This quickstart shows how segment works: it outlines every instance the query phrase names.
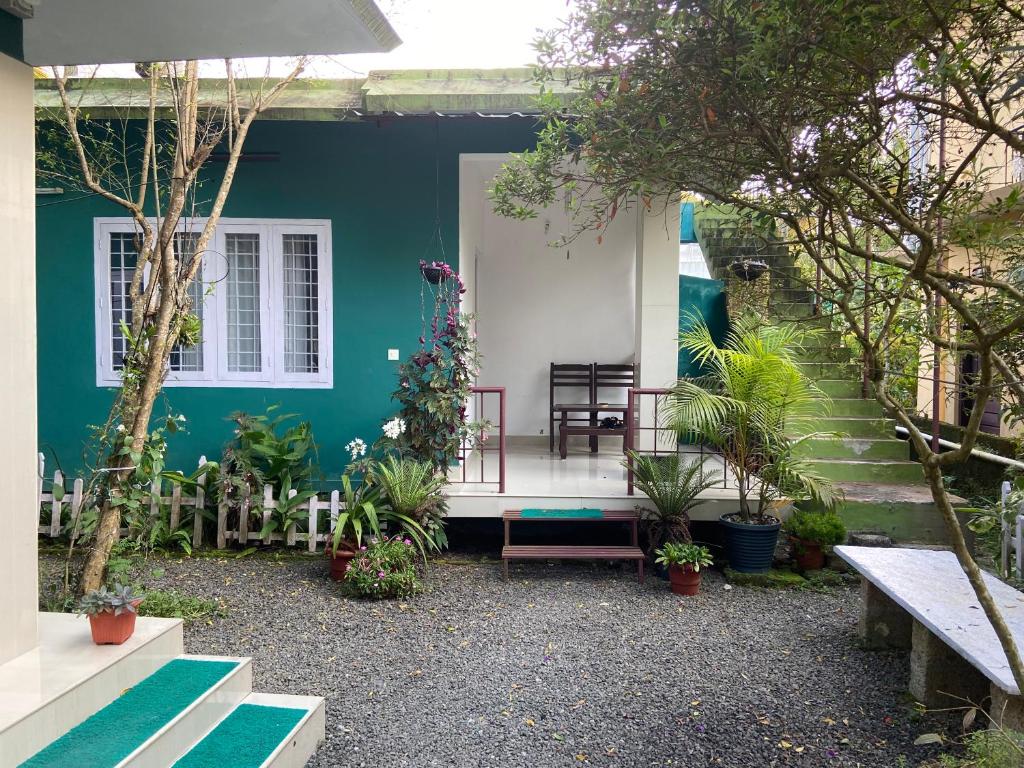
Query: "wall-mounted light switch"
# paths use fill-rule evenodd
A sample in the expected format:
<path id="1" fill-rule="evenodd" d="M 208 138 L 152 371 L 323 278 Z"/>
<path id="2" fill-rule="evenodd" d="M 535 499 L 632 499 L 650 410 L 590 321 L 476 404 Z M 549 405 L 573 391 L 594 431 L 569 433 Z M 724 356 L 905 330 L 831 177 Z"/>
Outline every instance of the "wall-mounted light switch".
<path id="1" fill-rule="evenodd" d="M 399 350 L 394 348 L 389 348 L 387 354 L 387 359 L 390 361 L 395 361 L 399 360 Z"/>

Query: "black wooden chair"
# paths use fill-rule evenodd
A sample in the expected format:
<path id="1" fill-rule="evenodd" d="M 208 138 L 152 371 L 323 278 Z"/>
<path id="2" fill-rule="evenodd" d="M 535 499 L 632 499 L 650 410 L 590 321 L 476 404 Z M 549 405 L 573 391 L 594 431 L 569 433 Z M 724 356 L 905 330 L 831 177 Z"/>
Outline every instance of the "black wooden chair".
<path id="1" fill-rule="evenodd" d="M 556 402 L 566 402 L 566 397 L 556 401 L 556 389 L 572 389 L 577 390 L 576 397 L 567 401 L 571 403 L 590 402 L 594 391 L 594 368 L 592 364 L 562 364 L 550 363 L 549 411 L 549 449 L 552 453 L 554 449 Z M 573 417 L 569 415 L 568 420 L 574 422 L 590 422 L 589 414 L 586 418 Z"/>
<path id="2" fill-rule="evenodd" d="M 591 403 L 612 402 L 625 402 L 627 398 L 627 390 L 636 386 L 636 367 L 635 363 L 613 364 L 603 364 L 594 362 L 593 367 L 594 374 L 591 397 Z M 602 433 L 598 432 L 590 436 L 590 445 L 592 452 L 597 450 L 598 438 Z M 593 413 L 591 419 L 591 426 L 596 427 L 601 419 L 599 413 Z M 616 390 L 613 396 L 607 397 L 607 390 Z"/>

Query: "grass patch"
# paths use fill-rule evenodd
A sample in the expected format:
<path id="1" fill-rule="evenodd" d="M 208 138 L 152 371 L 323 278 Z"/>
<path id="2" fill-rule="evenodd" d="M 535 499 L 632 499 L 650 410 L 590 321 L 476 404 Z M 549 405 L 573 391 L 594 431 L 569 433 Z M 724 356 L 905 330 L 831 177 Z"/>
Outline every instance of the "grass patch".
<path id="1" fill-rule="evenodd" d="M 937 765 L 943 768 L 1019 768 L 1024 762 L 1024 734 L 1008 730 L 992 729 L 977 731 L 969 735 L 965 741 L 966 755 L 960 756 L 944 755 L 939 758 Z"/>
<path id="2" fill-rule="evenodd" d="M 172 590 L 156 590 L 147 592 L 138 612 L 140 616 L 145 616 L 167 618 L 180 618 L 189 623 L 202 620 L 206 620 L 226 615 L 226 610 L 223 604 L 213 600 L 184 595 Z"/>
<path id="3" fill-rule="evenodd" d="M 749 573 L 739 572 L 727 567 L 724 570 L 724 575 L 729 583 L 739 586 L 750 586 L 774 589 L 797 588 L 805 586 L 808 581 L 793 571 L 771 569 L 764 573 Z"/>

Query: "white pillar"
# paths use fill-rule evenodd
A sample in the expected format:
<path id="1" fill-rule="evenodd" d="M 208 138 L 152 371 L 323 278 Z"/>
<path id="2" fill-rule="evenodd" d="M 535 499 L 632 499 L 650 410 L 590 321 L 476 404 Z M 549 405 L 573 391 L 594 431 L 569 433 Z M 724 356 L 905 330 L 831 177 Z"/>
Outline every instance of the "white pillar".
<path id="1" fill-rule="evenodd" d="M 3 406 L 3 433 L 0 437 L 0 617 L 4 618 L 0 632 L 0 663 L 33 648 L 37 640 L 37 614 L 38 598 L 36 453 L 37 449 L 36 369 L 34 137 L 33 72 L 29 66 L 0 54 L 0 232 L 4 233 L 0 253 L 0 357 L 4 368 L 0 380 L 0 402 Z"/>
<path id="2" fill-rule="evenodd" d="M 635 361 L 639 367 L 640 386 L 646 388 L 667 388 L 675 382 L 677 375 L 679 306 L 679 245 L 680 209 L 676 195 L 667 200 L 655 201 L 649 211 L 641 204 L 637 213 L 635 303 Z M 653 397 L 643 397 L 640 418 L 643 426 L 653 425 Z M 675 436 L 667 431 L 658 433 L 659 449 L 669 448 L 674 444 Z M 638 448 L 653 449 L 653 432 L 640 432 Z"/>

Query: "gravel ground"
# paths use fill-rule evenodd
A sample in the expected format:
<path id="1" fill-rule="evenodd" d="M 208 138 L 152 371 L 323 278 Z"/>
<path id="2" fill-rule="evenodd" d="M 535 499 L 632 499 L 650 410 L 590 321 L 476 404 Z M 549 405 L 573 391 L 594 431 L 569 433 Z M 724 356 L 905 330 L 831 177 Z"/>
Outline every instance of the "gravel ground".
<path id="1" fill-rule="evenodd" d="M 725 766 L 736 768 L 779 766 L 878 766 L 916 765 L 933 753 L 912 740 L 943 725 L 914 712 L 906 696 L 908 660 L 905 654 L 865 652 L 856 644 L 857 592 L 843 587 L 826 593 L 727 588 L 719 573 L 709 574 L 698 598 L 676 598 L 657 577 L 640 587 L 632 574 L 599 566 L 521 565 L 508 584 L 502 583 L 498 564 L 453 561 L 431 566 L 427 592 L 402 603 L 347 600 L 327 577 L 322 559 L 202 559 L 151 561 L 143 574 L 147 587 L 210 595 L 226 603 L 227 616 L 186 628 L 188 652 L 253 656 L 257 690 L 314 694 L 327 698 L 327 739 L 310 766 L 502 766 Z"/>

